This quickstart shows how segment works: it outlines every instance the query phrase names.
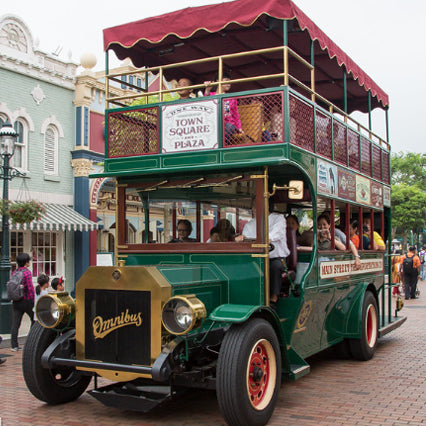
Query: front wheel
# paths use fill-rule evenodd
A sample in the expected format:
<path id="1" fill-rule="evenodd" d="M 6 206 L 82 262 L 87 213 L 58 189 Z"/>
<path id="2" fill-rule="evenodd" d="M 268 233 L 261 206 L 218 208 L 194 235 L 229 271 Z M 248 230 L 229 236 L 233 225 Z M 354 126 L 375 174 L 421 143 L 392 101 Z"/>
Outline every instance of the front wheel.
<path id="1" fill-rule="evenodd" d="M 41 366 L 41 358 L 44 352 L 57 336 L 57 333 L 49 329 L 44 328 L 36 321 L 31 328 L 24 349 L 22 363 L 24 379 L 29 390 L 36 398 L 49 404 L 58 404 L 72 401 L 78 398 L 86 389 L 90 383 L 91 377 L 84 375 L 79 371 L 71 367 L 57 367 L 50 369 L 46 369 Z M 68 351 L 74 346 L 69 341 Z"/>
<path id="2" fill-rule="evenodd" d="M 371 359 L 374 355 L 376 349 L 378 336 L 378 326 L 379 322 L 377 302 L 373 294 L 369 290 L 365 294 L 362 308 L 361 329 L 361 339 L 351 339 L 349 340 L 352 356 L 356 359 L 365 361 Z"/>
<path id="3" fill-rule="evenodd" d="M 265 320 L 257 318 L 242 324 L 233 325 L 226 334 L 220 350 L 217 368 L 217 397 L 221 413 L 229 425 L 251 425 L 256 426 L 265 425 L 272 415 L 279 393 L 281 381 L 281 354 L 277 337 L 271 325 Z"/>

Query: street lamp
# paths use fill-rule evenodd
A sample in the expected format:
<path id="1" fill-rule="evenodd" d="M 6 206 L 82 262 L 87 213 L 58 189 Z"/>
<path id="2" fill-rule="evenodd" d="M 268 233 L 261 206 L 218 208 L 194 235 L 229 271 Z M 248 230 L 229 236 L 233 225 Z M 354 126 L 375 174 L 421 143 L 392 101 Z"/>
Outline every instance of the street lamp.
<path id="1" fill-rule="evenodd" d="M 9 333 L 11 322 L 11 302 L 8 301 L 6 283 L 10 277 L 10 271 L 11 267 L 10 260 L 9 233 L 9 215 L 7 209 L 4 208 L 2 218 L 2 240 L 0 264 L 0 278 L 1 294 L 0 317 L 0 333 Z M 3 201 L 6 205 L 9 199 L 9 180 L 18 175 L 23 176 L 19 171 L 9 165 L 10 159 L 13 155 L 15 150 L 15 144 L 18 137 L 18 134 L 10 123 L 5 123 L 0 130 L 0 155 L 3 160 L 3 165 L 0 165 L 1 172 L 0 179 L 3 179 Z"/>

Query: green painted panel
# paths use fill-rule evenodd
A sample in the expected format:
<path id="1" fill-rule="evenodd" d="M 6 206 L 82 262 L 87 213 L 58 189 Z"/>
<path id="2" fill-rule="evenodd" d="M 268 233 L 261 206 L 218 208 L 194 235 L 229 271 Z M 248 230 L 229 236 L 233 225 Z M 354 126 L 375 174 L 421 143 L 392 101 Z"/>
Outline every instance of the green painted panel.
<path id="1" fill-rule="evenodd" d="M 135 170 L 139 170 L 150 169 L 159 167 L 159 158 L 156 156 L 143 157 L 140 156 L 136 157 L 130 157 L 115 159 L 111 159 L 105 160 L 105 172 L 130 171 Z"/>
<path id="2" fill-rule="evenodd" d="M 241 162 L 258 161 L 263 159 L 266 161 L 271 159 L 276 161 L 281 158 L 285 158 L 285 150 L 284 145 L 268 145 L 267 148 L 264 146 L 253 147 L 252 149 L 247 149 L 249 148 L 230 150 L 224 150 L 222 156 L 222 160 L 224 163 Z"/>
<path id="3" fill-rule="evenodd" d="M 216 281 L 220 280 L 219 276 L 213 270 L 210 266 L 198 265 L 178 265 L 174 266 L 159 266 L 158 269 L 166 279 L 172 286 L 194 282 L 200 283 L 204 283 Z"/>
<path id="4" fill-rule="evenodd" d="M 195 153 L 187 155 L 177 154 L 165 156 L 162 157 L 162 166 L 167 168 L 172 167 L 178 167 L 191 166 L 211 164 L 215 164 L 219 162 L 219 150 L 214 152 L 208 152 L 200 154 L 200 153 L 195 154 Z"/>

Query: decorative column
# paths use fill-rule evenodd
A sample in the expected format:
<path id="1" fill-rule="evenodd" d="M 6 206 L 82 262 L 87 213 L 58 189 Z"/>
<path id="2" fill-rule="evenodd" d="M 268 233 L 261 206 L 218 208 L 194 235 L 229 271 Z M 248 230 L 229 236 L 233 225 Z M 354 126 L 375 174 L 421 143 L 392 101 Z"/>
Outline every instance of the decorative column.
<path id="1" fill-rule="evenodd" d="M 85 217 L 90 219 L 89 195 L 89 177 L 92 167 L 92 161 L 86 158 L 74 158 L 71 162 L 74 172 L 74 209 Z M 91 247 L 89 234 L 97 231 L 74 231 L 74 271 L 75 281 L 78 280 L 90 265 L 90 252 L 95 249 L 96 252 L 96 247 Z"/>

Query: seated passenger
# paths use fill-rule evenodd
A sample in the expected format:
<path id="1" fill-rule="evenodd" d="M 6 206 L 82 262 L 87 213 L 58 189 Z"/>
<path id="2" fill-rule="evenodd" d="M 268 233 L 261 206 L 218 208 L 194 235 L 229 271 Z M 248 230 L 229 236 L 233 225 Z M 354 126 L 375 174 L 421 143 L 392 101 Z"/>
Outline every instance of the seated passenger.
<path id="1" fill-rule="evenodd" d="M 192 225 L 190 221 L 185 219 L 181 219 L 178 221 L 178 225 L 177 229 L 178 233 L 178 238 L 173 239 L 170 241 L 171 243 L 182 242 L 196 242 L 196 239 L 192 238 L 189 238 L 190 233 L 191 235 L 192 229 Z"/>
<path id="2" fill-rule="evenodd" d="M 360 240 L 358 234 L 359 227 L 358 222 L 357 220 L 353 220 L 350 224 L 350 229 L 349 227 L 350 233 L 350 238 L 352 242 L 357 249 L 359 248 Z"/>
<path id="3" fill-rule="evenodd" d="M 229 143 L 231 136 L 237 133 L 244 134 L 241 123 L 238 110 L 238 103 L 236 99 L 230 98 L 224 98 L 223 101 L 223 116 L 225 132 L 225 139 L 226 143 Z M 212 87 L 212 81 L 205 81 L 206 88 L 204 94 L 206 96 L 212 96 L 218 94 L 211 91 Z M 222 92 L 226 93 L 231 89 L 231 84 L 227 83 L 222 84 Z M 231 79 L 228 74 L 224 73 L 221 81 L 228 81 Z M 215 81 L 218 82 L 218 78 L 216 75 Z"/>
<path id="4" fill-rule="evenodd" d="M 317 218 L 318 238 L 318 250 L 331 250 L 331 223 L 329 215 L 325 213 L 323 213 Z M 335 248 L 339 250 L 344 250 L 346 249 L 345 245 L 335 233 Z"/>
<path id="5" fill-rule="evenodd" d="M 363 249 L 365 250 L 369 250 L 370 248 L 370 242 L 369 233 L 368 235 L 369 230 L 367 226 L 363 225 Z"/>
<path id="6" fill-rule="evenodd" d="M 385 251 L 386 247 L 384 242 L 382 238 L 378 232 L 374 231 L 373 232 L 373 242 L 370 241 L 373 250 L 384 251 Z M 369 237 L 371 234 L 371 224 L 370 217 L 366 216 L 368 217 L 364 217 L 363 222 L 364 226 L 366 226 L 368 230 L 367 233 Z"/>
<path id="7" fill-rule="evenodd" d="M 226 242 L 235 241 L 235 229 L 229 220 L 225 219 L 220 219 L 216 226 L 211 229 L 210 234 L 210 239 L 206 242 Z"/>
<path id="8" fill-rule="evenodd" d="M 318 250 L 327 250 L 331 249 L 331 223 L 329 215 L 323 212 L 318 218 Z M 337 228 L 335 228 L 335 248 L 339 250 L 346 250 L 346 236 L 344 232 Z M 361 267 L 361 262 L 360 257 L 356 248 L 352 241 L 349 242 L 349 248 L 354 256 L 355 259 L 354 264 L 354 269 L 357 270 Z"/>
<path id="9" fill-rule="evenodd" d="M 270 275 L 270 306 L 275 309 L 281 290 L 281 279 L 284 269 L 283 260 L 289 256 L 290 252 L 287 245 L 286 226 L 286 220 L 282 214 L 274 212 L 274 205 L 271 199 L 269 202 L 269 239 L 275 248 L 269 252 L 270 261 L 269 263 Z M 246 238 L 251 239 L 256 239 L 256 218 L 253 218 L 245 225 L 242 234 L 236 238 L 236 241 L 242 241 Z"/>
<path id="10" fill-rule="evenodd" d="M 286 220 L 287 222 L 287 226 L 295 230 L 296 232 L 296 238 L 297 244 L 298 246 L 307 247 L 312 247 L 313 243 L 313 231 L 311 230 L 307 230 L 305 231 L 301 234 L 299 230 L 299 222 L 297 216 L 293 214 L 287 216 Z"/>

